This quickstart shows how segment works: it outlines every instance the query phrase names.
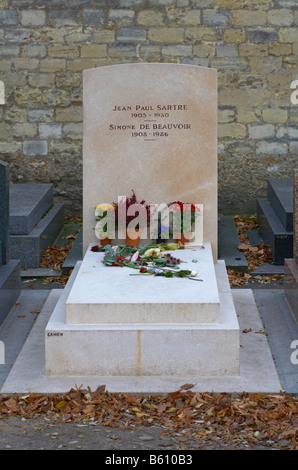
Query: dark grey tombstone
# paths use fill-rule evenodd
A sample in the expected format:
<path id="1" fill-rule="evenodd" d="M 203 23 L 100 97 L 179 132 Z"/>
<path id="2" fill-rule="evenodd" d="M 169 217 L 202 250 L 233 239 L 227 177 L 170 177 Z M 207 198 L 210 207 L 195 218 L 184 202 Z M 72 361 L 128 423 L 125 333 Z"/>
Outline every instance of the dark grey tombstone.
<path id="1" fill-rule="evenodd" d="M 10 218 L 9 209 L 9 165 L 6 163 L 0 160 L 0 251 L 0 328 L 20 295 L 21 289 L 21 267 L 20 260 L 10 259 L 9 236 L 9 222 Z"/>
<path id="2" fill-rule="evenodd" d="M 0 160 L 0 238 L 1 256 L 0 256 L 2 264 L 5 265 L 9 260 L 9 166 L 7 163 Z"/>

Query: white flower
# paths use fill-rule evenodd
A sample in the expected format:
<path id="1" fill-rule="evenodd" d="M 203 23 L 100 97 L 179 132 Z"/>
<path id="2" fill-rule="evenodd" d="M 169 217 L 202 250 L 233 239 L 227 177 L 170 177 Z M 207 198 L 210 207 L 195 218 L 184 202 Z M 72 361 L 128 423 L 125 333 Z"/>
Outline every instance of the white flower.
<path id="1" fill-rule="evenodd" d="M 148 268 L 147 271 L 151 273 L 158 274 L 162 274 L 163 272 L 163 270 L 155 268 Z"/>
<path id="2" fill-rule="evenodd" d="M 197 276 L 197 272 L 195 271 L 191 271 L 191 275 L 192 277 L 196 277 Z"/>
<path id="3" fill-rule="evenodd" d="M 144 253 L 144 257 L 149 257 L 153 256 L 158 257 L 163 257 L 163 254 L 162 254 L 160 249 L 158 248 L 152 248 L 148 250 Z"/>

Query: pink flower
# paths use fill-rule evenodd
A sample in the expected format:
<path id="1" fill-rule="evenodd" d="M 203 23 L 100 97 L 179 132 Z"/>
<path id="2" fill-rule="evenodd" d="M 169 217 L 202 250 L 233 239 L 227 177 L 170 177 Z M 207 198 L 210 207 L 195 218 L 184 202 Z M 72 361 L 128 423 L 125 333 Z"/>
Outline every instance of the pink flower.
<path id="1" fill-rule="evenodd" d="M 136 261 L 138 259 L 139 253 L 138 251 L 134 253 L 131 258 L 131 261 Z"/>

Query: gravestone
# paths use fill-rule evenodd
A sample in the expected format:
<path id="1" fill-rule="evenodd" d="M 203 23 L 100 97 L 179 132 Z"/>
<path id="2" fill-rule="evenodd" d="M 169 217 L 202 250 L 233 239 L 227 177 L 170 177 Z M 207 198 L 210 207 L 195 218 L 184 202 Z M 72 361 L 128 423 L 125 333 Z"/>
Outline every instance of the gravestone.
<path id="1" fill-rule="evenodd" d="M 272 256 L 272 261 L 274 265 L 284 265 L 284 259 L 293 257 L 293 180 L 290 178 L 270 178 L 267 182 L 267 198 L 257 198 L 257 220 L 260 234 L 263 242 L 269 246 Z"/>
<path id="2" fill-rule="evenodd" d="M 62 295 L 47 325 L 45 333 L 45 368 L 47 376 L 107 376 L 112 375 L 135 376 L 210 376 L 239 375 L 239 327 L 224 262 L 217 257 L 217 70 L 194 66 L 171 64 L 124 64 L 84 71 L 83 91 L 84 101 L 83 179 L 83 262 L 78 262 Z M 145 199 L 148 204 L 161 204 L 179 200 L 188 203 L 203 204 L 204 210 L 203 237 L 204 247 L 200 249 L 184 248 L 178 255 L 184 262 L 183 268 L 198 271 L 199 282 L 178 278 L 164 278 L 152 276 L 130 276 L 130 269 L 108 268 L 102 264 L 104 253 L 94 253 L 90 248 L 99 242 L 94 233 L 95 221 L 94 206 L 100 203 L 113 203 L 120 196 L 129 196 L 134 189 L 138 200 Z M 147 237 L 140 242 L 147 243 Z"/>
<path id="3" fill-rule="evenodd" d="M 13 305 L 16 301 L 20 294 L 21 286 L 20 270 L 21 268 L 19 260 L 10 259 L 9 236 L 9 166 L 7 163 L 0 160 L 0 325 L 1 325 L 9 313 Z"/>
<path id="4" fill-rule="evenodd" d="M 285 295 L 297 322 L 298 320 L 298 169 L 294 169 L 293 194 L 293 211 L 294 209 L 293 218 L 293 258 L 285 259 Z"/>
<path id="5" fill-rule="evenodd" d="M 83 77 L 84 123 L 83 143 L 84 147 L 83 196 L 83 247 L 84 253 L 91 242 L 98 242 L 94 233 L 94 205 L 116 201 L 119 196 L 130 196 L 133 189 L 139 200 L 144 199 L 149 204 L 169 203 L 178 199 L 183 202 L 200 203 L 204 205 L 204 239 L 211 242 L 215 262 L 217 258 L 217 71 L 209 68 L 172 64 L 126 64 L 102 67 L 98 71 L 86 70 Z"/>

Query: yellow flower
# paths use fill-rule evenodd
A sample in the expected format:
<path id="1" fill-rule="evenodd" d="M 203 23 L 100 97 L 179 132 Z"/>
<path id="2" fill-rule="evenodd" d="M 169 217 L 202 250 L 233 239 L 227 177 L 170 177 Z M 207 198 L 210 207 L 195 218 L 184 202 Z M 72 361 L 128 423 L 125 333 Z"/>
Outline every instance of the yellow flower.
<path id="1" fill-rule="evenodd" d="M 163 257 L 164 255 L 162 254 L 160 249 L 159 248 L 153 249 L 155 248 L 150 248 L 152 249 L 148 249 L 144 254 L 144 257 L 152 257 L 150 256 L 159 257 Z"/>
<path id="2" fill-rule="evenodd" d="M 115 210 L 115 206 L 111 204 L 100 204 L 96 206 L 95 205 L 94 209 L 101 209 L 102 211 Z"/>

